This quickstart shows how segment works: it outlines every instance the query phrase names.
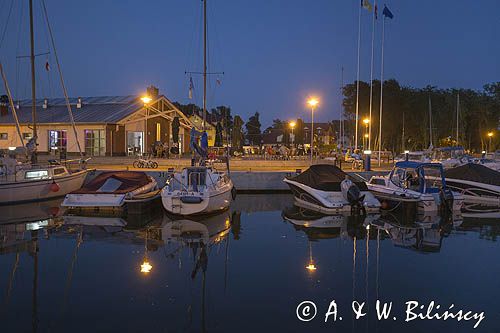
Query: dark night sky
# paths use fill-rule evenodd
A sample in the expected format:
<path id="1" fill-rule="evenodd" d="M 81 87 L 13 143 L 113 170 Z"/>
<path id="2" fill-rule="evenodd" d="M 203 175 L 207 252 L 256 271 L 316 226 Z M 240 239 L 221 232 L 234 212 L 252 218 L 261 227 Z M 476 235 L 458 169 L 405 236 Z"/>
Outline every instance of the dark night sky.
<path id="1" fill-rule="evenodd" d="M 225 71 L 221 86 L 216 85 L 216 75 L 210 78 L 209 107 L 225 103 L 245 119 L 258 110 L 267 126 L 273 118 L 291 119 L 297 117 L 310 118 L 305 106 L 305 98 L 313 93 L 322 99 L 315 118 L 324 121 L 338 118 L 340 99 L 339 93 L 341 66 L 345 66 L 344 81 L 351 82 L 356 78 L 356 55 L 359 0 L 258 0 L 254 1 L 232 0 L 210 0 L 209 5 L 210 63 L 212 71 Z M 65 0 L 46 0 L 70 96 L 124 95 L 142 93 L 148 84 L 155 84 L 171 100 L 188 103 L 188 78 L 184 70 L 201 70 L 201 0 L 156 0 L 146 1 L 102 0 L 69 1 Z M 441 87 L 463 87 L 479 89 L 486 83 L 500 80 L 500 1 L 496 0 L 430 0 L 408 1 L 387 0 L 387 4 L 396 17 L 386 22 L 385 78 L 397 78 L 402 84 L 420 87 L 429 84 Z M 27 1 L 15 0 L 6 37 L 1 47 L 1 58 L 6 67 L 14 94 L 19 97 L 29 97 L 28 59 L 21 59 L 17 70 L 15 56 L 27 54 L 28 44 Z M 371 15 L 363 10 L 361 80 L 369 80 L 371 36 Z M 39 97 L 50 95 L 62 96 L 61 90 L 56 88 L 55 65 L 51 65 L 51 86 L 44 68 L 46 55 L 37 58 L 40 81 Z M 37 52 L 42 53 L 48 49 L 47 37 L 42 20 L 40 1 L 35 0 Z M 379 16 L 376 29 L 375 78 L 380 78 L 380 50 L 381 20 Z M 0 29 L 4 28 L 11 0 L 0 0 Z M 201 77 L 194 76 L 196 102 L 201 103 Z"/>

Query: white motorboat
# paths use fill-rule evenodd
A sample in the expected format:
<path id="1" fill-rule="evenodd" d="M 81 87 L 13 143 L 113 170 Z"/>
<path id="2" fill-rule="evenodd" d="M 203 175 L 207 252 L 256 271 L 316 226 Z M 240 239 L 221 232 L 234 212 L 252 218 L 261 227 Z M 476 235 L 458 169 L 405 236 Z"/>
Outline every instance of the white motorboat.
<path id="1" fill-rule="evenodd" d="M 460 146 L 454 147 L 447 147 L 435 148 L 433 157 L 432 162 L 437 163 L 441 163 L 444 169 L 448 169 L 446 168 L 451 168 L 462 165 L 468 163 L 470 156 L 466 155 L 464 148 Z"/>
<path id="2" fill-rule="evenodd" d="M 295 204 L 300 207 L 312 210 L 326 215 L 356 213 L 362 211 L 369 213 L 375 213 L 379 211 L 380 207 L 380 202 L 369 192 L 365 183 L 361 181 L 351 181 L 350 176 L 337 167 L 332 165 L 322 164 L 312 166 L 302 173 L 296 176 L 284 179 L 294 194 L 295 200 Z"/>
<path id="3" fill-rule="evenodd" d="M 186 167 L 179 173 L 173 173 L 162 190 L 161 195 L 164 208 L 170 213 L 178 215 L 189 215 L 208 214 L 213 213 L 227 209 L 235 195 L 235 190 L 232 181 L 225 172 L 216 171 L 213 167 L 203 166 L 197 166 L 193 167 Z"/>
<path id="4" fill-rule="evenodd" d="M 69 171 L 65 166 L 59 165 L 51 165 L 45 166 L 26 164 L 18 164 L 16 160 L 8 157 L 0 158 L 0 204 L 10 204 L 46 200 L 64 196 L 71 192 L 81 188 L 87 175 L 88 170 Z"/>
<path id="5" fill-rule="evenodd" d="M 446 210 L 451 212 L 460 210 L 464 202 L 464 198 L 462 194 L 452 191 L 448 188 L 444 177 L 442 164 L 436 163 L 425 163 L 406 161 L 404 162 L 397 162 L 395 166 L 388 176 L 373 176 L 367 184 L 368 188 L 380 199 L 385 206 L 386 204 L 394 206 L 404 202 L 409 203 L 414 203 L 417 207 L 417 212 L 422 213 L 428 213 L 442 211 Z"/>
<path id="6" fill-rule="evenodd" d="M 97 209 L 122 209 L 126 203 L 142 201 L 149 201 L 159 196 L 159 192 L 157 184 L 154 178 L 143 172 L 129 171 L 112 171 L 101 173 L 79 190 L 74 191 L 66 196 L 62 204 L 63 207 L 94 210 Z"/>
<path id="7" fill-rule="evenodd" d="M 500 207 L 500 172 L 499 172 L 480 164 L 469 163 L 464 165 L 447 170 L 444 172 L 446 184 L 452 190 L 462 194 L 466 203 L 486 205 L 487 206 Z"/>
<path id="8" fill-rule="evenodd" d="M 407 161 L 424 162 L 431 162 L 431 157 L 428 155 L 430 155 L 428 151 L 410 151 L 410 152 L 403 154 L 398 155 L 394 160 L 395 162 L 399 162 L 409 160 Z"/>

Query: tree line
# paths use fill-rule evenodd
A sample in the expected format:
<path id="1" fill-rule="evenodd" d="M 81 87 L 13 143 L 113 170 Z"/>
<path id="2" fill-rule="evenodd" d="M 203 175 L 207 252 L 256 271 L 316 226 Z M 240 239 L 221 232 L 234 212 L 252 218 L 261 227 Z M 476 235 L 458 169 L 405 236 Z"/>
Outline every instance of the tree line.
<path id="1" fill-rule="evenodd" d="M 383 90 L 382 127 L 382 145 L 383 149 L 399 152 L 403 150 L 422 150 L 428 148 L 432 137 L 434 147 L 441 146 L 461 145 L 465 148 L 475 152 L 479 152 L 485 149 L 489 142 L 488 132 L 494 132 L 492 148 L 497 147 L 499 140 L 497 130 L 500 118 L 500 82 L 485 84 L 482 90 L 462 89 L 441 89 L 434 86 L 427 86 L 423 88 L 415 88 L 407 86 L 401 86 L 398 81 L 392 79 L 384 81 Z M 352 139 L 355 134 L 356 90 L 356 81 L 343 87 L 343 103 L 346 121 L 345 126 L 346 134 Z M 372 149 L 378 149 L 380 90 L 380 81 L 374 79 L 373 86 L 372 115 L 371 119 L 372 131 Z M 359 81 L 359 114 L 358 139 L 365 133 L 362 119 L 369 117 L 370 89 L 369 83 Z M 458 126 L 458 142 L 456 142 L 456 126 L 457 104 L 459 117 Z"/>

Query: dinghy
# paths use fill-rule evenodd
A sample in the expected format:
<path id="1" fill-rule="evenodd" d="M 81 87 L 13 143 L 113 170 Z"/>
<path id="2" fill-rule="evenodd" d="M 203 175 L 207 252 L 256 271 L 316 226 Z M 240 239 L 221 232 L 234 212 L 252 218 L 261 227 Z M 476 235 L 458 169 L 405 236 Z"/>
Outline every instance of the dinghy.
<path id="1" fill-rule="evenodd" d="M 86 209 L 114 209 L 121 208 L 127 203 L 141 201 L 149 201 L 159 196 L 159 192 L 157 183 L 154 179 L 143 172 L 127 171 L 114 171 L 112 172 L 103 172 L 79 190 L 74 191 L 66 196 L 62 204 L 63 207 Z"/>
<path id="2" fill-rule="evenodd" d="M 283 181 L 288 184 L 294 195 L 295 199 L 295 204 L 300 207 L 312 210 L 320 213 L 329 215 L 347 213 L 358 213 L 361 211 L 368 213 L 375 213 L 379 211 L 380 207 L 380 202 L 369 192 L 365 183 L 361 181 L 352 181 L 350 176 L 337 167 L 332 165 L 322 164 L 312 166 L 304 172 L 294 177 L 286 178 Z"/>

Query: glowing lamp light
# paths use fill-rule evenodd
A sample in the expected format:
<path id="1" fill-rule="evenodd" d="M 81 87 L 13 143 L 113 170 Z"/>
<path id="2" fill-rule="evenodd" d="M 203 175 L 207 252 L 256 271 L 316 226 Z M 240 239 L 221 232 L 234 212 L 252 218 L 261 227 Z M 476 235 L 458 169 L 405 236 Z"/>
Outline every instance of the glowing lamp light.
<path id="1" fill-rule="evenodd" d="M 484 150 L 483 149 L 482 154 L 486 154 L 486 151 Z"/>
<path id="2" fill-rule="evenodd" d="M 492 137 L 493 136 L 493 132 L 488 132 L 487 135 L 488 137 Z"/>
<path id="3" fill-rule="evenodd" d="M 296 124 L 294 121 L 291 121 L 289 124 L 290 127 L 293 128 L 297 125 Z"/>
<path id="4" fill-rule="evenodd" d="M 310 98 L 307 102 L 311 107 L 314 107 L 318 105 L 319 103 L 318 99 L 314 98 Z"/>
<path id="5" fill-rule="evenodd" d="M 306 269 L 310 271 L 311 272 L 316 271 L 314 270 L 318 270 L 317 269 L 313 262 L 309 263 L 306 267 Z"/>
<path id="6" fill-rule="evenodd" d="M 366 230 L 370 230 L 370 225 L 369 223 L 366 227 Z"/>
<path id="7" fill-rule="evenodd" d="M 371 155 L 372 153 L 372 151 L 370 150 L 365 150 L 362 152 L 366 155 Z"/>
<path id="8" fill-rule="evenodd" d="M 364 137 L 367 138 L 369 137 L 369 134 L 364 134 Z"/>
<path id="9" fill-rule="evenodd" d="M 148 274 L 152 270 L 152 266 L 146 259 L 140 267 L 141 267 L 141 273 Z"/>
<path id="10" fill-rule="evenodd" d="M 16 150 L 16 147 L 8 147 L 9 151 L 13 151 Z"/>
<path id="11" fill-rule="evenodd" d="M 147 103 L 151 102 L 152 98 L 148 96 L 143 96 L 142 98 L 141 96 L 141 101 L 145 104 L 149 104 Z"/>
<path id="12" fill-rule="evenodd" d="M 363 123 L 367 125 L 370 123 L 370 119 L 369 118 L 365 118 L 364 120 L 363 118 Z"/>
<path id="13" fill-rule="evenodd" d="M 409 150 L 405 150 L 404 152 L 405 154 L 409 154 L 411 152 Z"/>

